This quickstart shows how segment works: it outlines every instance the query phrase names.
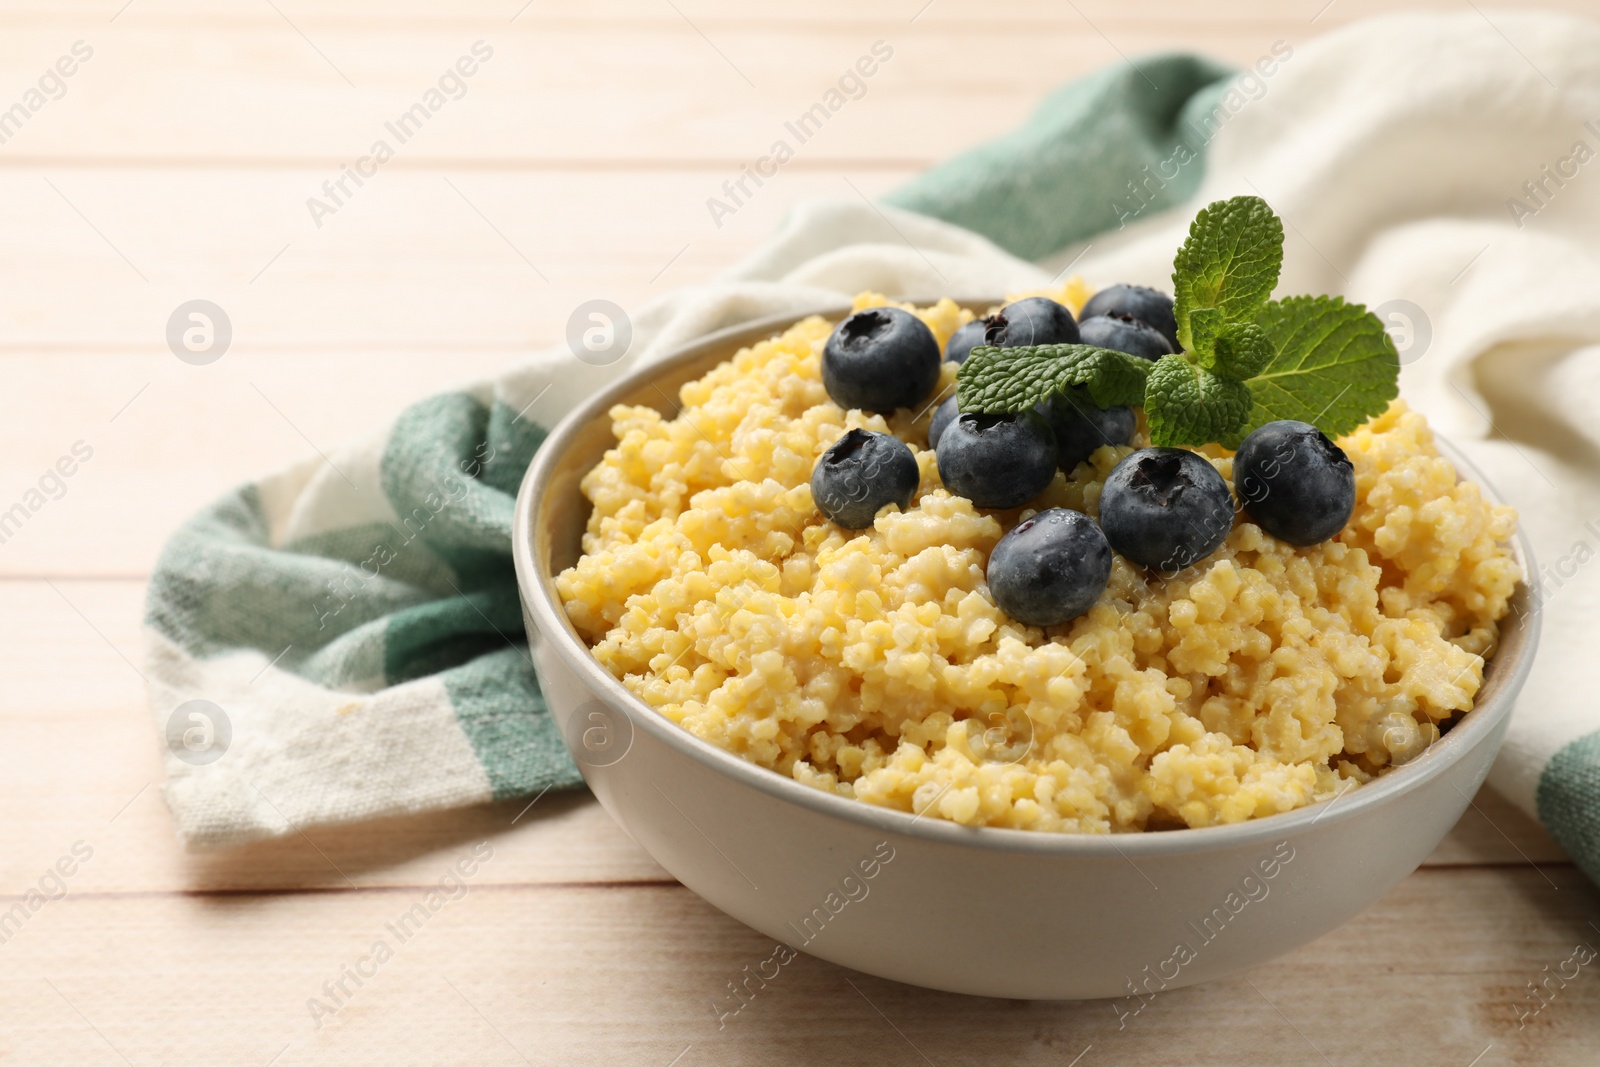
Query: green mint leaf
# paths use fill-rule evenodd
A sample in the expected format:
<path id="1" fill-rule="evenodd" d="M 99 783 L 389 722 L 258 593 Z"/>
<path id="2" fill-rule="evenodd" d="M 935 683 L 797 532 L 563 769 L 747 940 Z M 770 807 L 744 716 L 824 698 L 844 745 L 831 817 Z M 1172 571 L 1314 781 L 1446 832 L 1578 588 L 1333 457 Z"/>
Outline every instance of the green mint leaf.
<path id="1" fill-rule="evenodd" d="M 1262 372 L 1273 358 L 1275 351 L 1272 341 L 1260 327 L 1253 323 L 1229 323 L 1215 340 L 1213 370 L 1222 377 L 1238 381 L 1247 380 Z"/>
<path id="2" fill-rule="evenodd" d="M 1277 351 L 1268 364 L 1247 382 L 1255 401 L 1244 432 L 1274 420 L 1293 419 L 1313 424 L 1330 438 L 1346 434 L 1385 410 L 1398 393 L 1399 356 L 1383 323 L 1363 306 L 1330 296 L 1297 296 L 1267 304 L 1256 320 Z"/>
<path id="3" fill-rule="evenodd" d="M 1232 437 L 1246 421 L 1252 409 L 1251 391 L 1244 383 L 1223 378 L 1175 354 L 1165 356 L 1155 363 L 1148 377 L 1144 403 L 1152 444 L 1159 446 L 1198 446 Z"/>
<path id="4" fill-rule="evenodd" d="M 1178 338 L 1184 349 L 1194 350 L 1191 317 L 1198 308 L 1217 308 L 1225 321 L 1249 321 L 1268 299 L 1277 283 L 1282 262 L 1283 223 L 1260 197 L 1242 196 L 1210 204 L 1199 213 L 1175 259 L 1173 277 Z"/>
<path id="5" fill-rule="evenodd" d="M 1141 404 L 1145 394 L 1145 380 L 1152 365 L 1149 361 L 1116 351 L 1075 343 L 1007 348 L 983 345 L 973 349 L 958 373 L 957 405 L 960 412 L 1009 413 L 1022 411 L 1072 386 L 1084 386 L 1095 404 L 1101 407 Z"/>
<path id="6" fill-rule="evenodd" d="M 1190 315 L 1190 332 L 1192 343 L 1187 352 L 1191 360 L 1206 369 L 1212 369 L 1215 362 L 1215 341 L 1226 325 L 1222 313 L 1219 309 L 1212 307 L 1194 308 Z"/>

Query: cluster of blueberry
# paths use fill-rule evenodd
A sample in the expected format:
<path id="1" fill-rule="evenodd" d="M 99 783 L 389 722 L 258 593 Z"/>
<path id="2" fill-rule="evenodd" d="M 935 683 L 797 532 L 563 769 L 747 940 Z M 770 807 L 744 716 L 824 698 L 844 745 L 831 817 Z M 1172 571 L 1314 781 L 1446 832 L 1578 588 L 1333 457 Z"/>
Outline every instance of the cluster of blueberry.
<path id="1" fill-rule="evenodd" d="M 1110 472 L 1101 491 L 1099 523 L 1074 510 L 1052 507 L 1013 527 L 991 553 L 986 578 L 997 605 L 1015 620 L 1033 626 L 1058 626 L 1089 610 L 1109 582 L 1112 550 L 1136 564 L 1171 575 L 1216 552 L 1233 526 L 1236 503 L 1227 483 L 1206 458 L 1186 449 L 1150 447 L 1129 454 Z M 1042 296 L 1023 299 L 955 331 L 942 355 L 932 331 L 914 315 L 893 307 L 868 308 L 843 319 L 824 346 L 821 375 L 830 397 L 842 407 L 885 413 L 925 402 L 940 378 L 940 359 L 961 363 L 974 348 L 1083 343 L 1152 360 L 1179 350 L 1172 297 L 1152 289 L 1118 284 L 1099 292 L 1085 305 L 1081 324 L 1065 306 Z M 1138 422 L 1131 407 L 1099 408 L 1082 388 L 1073 388 L 1016 414 L 961 413 L 953 396 L 935 411 L 928 434 L 945 487 L 985 509 L 1021 507 L 1047 487 L 1058 468 L 1069 473 L 1101 446 L 1131 444 Z M 1347 523 L 1356 499 L 1353 466 L 1341 449 L 1309 423 L 1281 420 L 1261 426 L 1241 443 L 1233 465 L 1241 505 L 1266 532 L 1293 545 L 1309 545 L 1331 538 Z M 910 505 L 921 476 L 909 447 L 893 435 L 854 429 L 827 450 L 814 468 L 811 483 L 818 509 L 848 530 L 866 528 L 885 504 Z"/>

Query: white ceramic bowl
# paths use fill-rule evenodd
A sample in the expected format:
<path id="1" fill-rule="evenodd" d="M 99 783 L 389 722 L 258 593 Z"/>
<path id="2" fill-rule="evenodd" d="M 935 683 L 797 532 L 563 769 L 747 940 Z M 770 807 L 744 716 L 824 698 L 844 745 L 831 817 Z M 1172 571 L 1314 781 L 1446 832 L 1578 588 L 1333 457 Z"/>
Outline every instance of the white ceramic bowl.
<path id="1" fill-rule="evenodd" d="M 542 445 L 522 484 L 516 508 L 514 554 L 524 613 L 545 697 L 591 790 L 634 840 L 683 884 L 737 920 L 795 949 L 874 975 L 940 990 L 1009 998 L 1070 999 L 1123 996 L 1192 984 L 1262 963 L 1330 931 L 1365 909 L 1416 868 L 1455 823 L 1487 774 L 1534 656 L 1539 621 L 1533 591 L 1521 584 L 1475 709 L 1420 757 L 1367 786 L 1310 808 L 1225 827 L 1100 836 L 963 827 L 830 795 L 723 752 L 657 715 L 598 664 L 567 619 L 552 578 L 576 560 L 589 509 L 578 482 L 613 443 L 607 411 L 615 403 L 649 405 L 675 415 L 665 398 L 742 347 L 771 336 L 802 316 L 783 316 L 719 332 L 627 376 L 567 416 Z M 1525 537 L 1516 544 L 1526 575 L 1534 572 Z M 1449 453 L 1467 476 L 1481 479 L 1457 453 Z"/>

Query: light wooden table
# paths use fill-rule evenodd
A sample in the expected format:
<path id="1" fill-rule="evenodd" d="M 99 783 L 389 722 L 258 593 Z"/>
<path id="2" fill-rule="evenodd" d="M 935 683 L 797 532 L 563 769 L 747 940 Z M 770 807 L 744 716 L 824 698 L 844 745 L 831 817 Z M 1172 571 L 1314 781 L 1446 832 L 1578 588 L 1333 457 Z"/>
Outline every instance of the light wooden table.
<path id="1" fill-rule="evenodd" d="M 744 5 L 731 0 L 627 0 L 579 7 L 540 0 L 336 0 L 20 0 L 0 7 L 0 109 L 7 108 L 79 41 L 93 54 L 0 148 L 0 511 L 79 441 L 94 451 L 66 488 L 0 545 L 0 894 L 24 894 L 75 847 L 93 854 L 56 899 L 0 945 L 0 1063 L 9 1064 L 909 1064 L 1588 1064 L 1600 1059 L 1600 981 L 1589 967 L 1523 1027 L 1528 984 L 1559 967 L 1580 940 L 1600 945 L 1600 897 L 1537 827 L 1487 792 L 1425 866 L 1349 926 L 1250 974 L 1162 996 L 1121 1032 L 1109 1005 L 992 1002 L 918 991 L 802 957 L 746 1011 L 719 1030 L 709 1003 L 771 945 L 687 892 L 637 849 L 584 794 L 338 829 L 216 855 L 184 855 L 161 799 L 158 743 L 135 664 L 145 577 L 168 530 L 237 481 L 370 429 L 405 403 L 556 341 L 573 306 L 602 295 L 627 307 L 716 272 L 757 245 L 800 197 L 882 193 L 924 167 L 1019 121 L 1048 87 L 1126 54 L 1177 46 L 1248 62 L 1280 38 L 1296 44 L 1382 6 L 1379 0 L 1247 0 L 982 4 L 972 0 Z M 713 226 L 704 202 L 878 39 L 895 55 L 854 102 L 732 218 Z M 480 39 L 494 54 L 430 123 L 317 227 L 305 204 Z M 494 850 L 464 899 L 446 908 L 319 1025 L 308 1009 L 458 857 L 487 840 Z M 204 368 L 178 362 L 163 340 L 168 314 L 193 297 L 223 305 L 236 330 L 228 355 Z"/>

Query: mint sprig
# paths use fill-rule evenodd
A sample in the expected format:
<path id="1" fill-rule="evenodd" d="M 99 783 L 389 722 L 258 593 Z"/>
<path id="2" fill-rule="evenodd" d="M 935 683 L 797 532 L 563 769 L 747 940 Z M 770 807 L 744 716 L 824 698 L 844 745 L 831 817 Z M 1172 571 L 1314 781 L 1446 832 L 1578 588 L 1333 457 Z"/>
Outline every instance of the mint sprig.
<path id="1" fill-rule="evenodd" d="M 1242 196 L 1210 204 L 1195 217 L 1188 237 L 1175 258 L 1173 278 L 1178 339 L 1185 350 L 1195 350 L 1190 319 L 1196 309 L 1216 309 L 1224 322 L 1248 321 L 1267 301 L 1277 283 L 1282 263 L 1283 224 L 1261 198 Z"/>
<path id="2" fill-rule="evenodd" d="M 1382 411 L 1397 394 L 1398 355 L 1383 324 L 1363 306 L 1325 295 L 1270 300 L 1282 266 L 1283 225 L 1259 197 L 1237 197 L 1209 205 L 1198 214 L 1174 261 L 1175 316 L 1183 351 L 1154 362 L 1088 345 L 1053 345 L 1008 349 L 975 347 L 958 374 L 957 407 L 962 411 L 1005 413 L 1021 411 L 1071 387 L 1082 386 L 1100 407 L 1137 403 L 1144 407 L 1153 445 L 1168 446 L 1219 444 L 1235 448 L 1247 433 L 1268 421 L 1292 419 L 1313 424 L 1331 437 L 1347 433 Z"/>

